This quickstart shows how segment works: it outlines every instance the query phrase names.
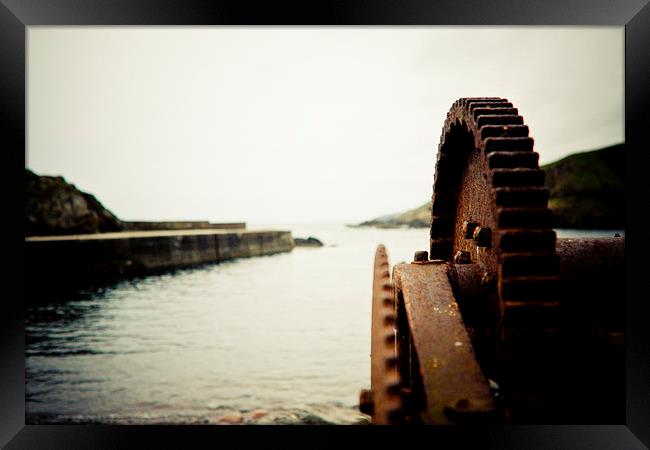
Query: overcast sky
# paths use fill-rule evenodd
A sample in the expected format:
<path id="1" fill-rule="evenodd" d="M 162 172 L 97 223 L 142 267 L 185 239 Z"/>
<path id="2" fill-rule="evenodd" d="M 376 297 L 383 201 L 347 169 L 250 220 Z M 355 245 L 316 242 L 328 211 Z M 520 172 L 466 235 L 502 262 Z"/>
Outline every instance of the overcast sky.
<path id="1" fill-rule="evenodd" d="M 41 175 L 58 175 L 95 196 L 119 217 L 128 220 L 197 220 L 261 222 L 324 221 L 356 222 L 418 206 L 431 196 L 436 151 L 445 115 L 456 98 L 471 96 L 500 96 L 511 100 L 529 126 L 542 164 L 574 153 L 624 142 L 624 27 L 258 27 L 28 27 L 28 139 L 26 166 Z"/>

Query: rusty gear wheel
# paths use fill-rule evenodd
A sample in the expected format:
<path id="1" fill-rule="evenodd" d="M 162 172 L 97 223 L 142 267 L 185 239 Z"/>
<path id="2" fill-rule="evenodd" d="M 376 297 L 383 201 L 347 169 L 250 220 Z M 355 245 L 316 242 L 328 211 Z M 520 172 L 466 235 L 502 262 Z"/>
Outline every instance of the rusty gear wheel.
<path id="1" fill-rule="evenodd" d="M 384 246 L 376 250 L 372 313 L 372 390 L 362 392 L 360 409 L 373 417 L 373 423 L 467 424 L 472 423 L 574 423 L 592 418 L 610 423 L 624 412 L 624 354 L 621 305 L 615 301 L 623 280 L 624 242 L 615 238 L 557 240 L 548 206 L 549 195 L 528 128 L 516 109 L 506 98 L 462 98 L 452 105 L 442 130 L 434 177 L 429 252 L 417 251 L 413 262 L 394 267 L 392 284 Z"/>
<path id="2" fill-rule="evenodd" d="M 553 343 L 559 340 L 560 316 L 558 261 L 555 251 L 556 235 L 552 228 L 552 214 L 547 205 L 549 194 L 544 185 L 544 172 L 538 167 L 538 154 L 533 151 L 534 141 L 516 108 L 506 98 L 461 98 L 453 104 L 445 121 L 438 151 L 433 188 L 430 236 L 430 259 L 442 259 L 455 264 L 473 263 L 482 268 L 484 284 L 492 287 L 488 319 L 475 325 L 471 332 L 481 334 L 481 342 L 493 342 L 477 350 L 485 375 L 499 383 L 508 399 L 507 412 L 532 417 L 536 415 L 534 404 L 548 404 L 549 391 L 552 359 L 557 347 Z M 526 412 L 516 410 L 524 403 Z"/>

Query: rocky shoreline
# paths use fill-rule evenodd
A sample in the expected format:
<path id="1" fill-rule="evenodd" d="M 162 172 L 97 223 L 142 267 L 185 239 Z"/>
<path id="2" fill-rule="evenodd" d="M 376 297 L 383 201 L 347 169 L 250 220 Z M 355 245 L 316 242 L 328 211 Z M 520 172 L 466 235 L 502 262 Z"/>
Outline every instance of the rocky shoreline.
<path id="1" fill-rule="evenodd" d="M 259 408 L 255 409 L 239 409 L 219 406 L 212 412 L 197 413 L 193 415 L 150 415 L 146 414 L 132 415 L 127 414 L 95 415 L 91 416 L 77 415 L 30 413 L 26 414 L 26 423 L 30 425 L 94 424 L 111 425 L 227 425 L 366 425 L 370 423 L 369 417 L 358 412 L 358 406 L 348 407 L 334 407 L 325 405 L 321 406 L 316 405 L 307 409 L 303 408 L 267 410 Z"/>
<path id="2" fill-rule="evenodd" d="M 298 247 L 323 247 L 324 244 L 318 239 L 312 236 L 307 237 L 309 238 L 294 238 L 294 245 Z"/>

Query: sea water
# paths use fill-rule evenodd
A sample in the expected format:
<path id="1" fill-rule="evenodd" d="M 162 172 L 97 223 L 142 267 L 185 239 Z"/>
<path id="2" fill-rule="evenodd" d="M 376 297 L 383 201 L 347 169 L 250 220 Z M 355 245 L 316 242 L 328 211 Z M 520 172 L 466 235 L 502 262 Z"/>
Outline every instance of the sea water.
<path id="1" fill-rule="evenodd" d="M 391 265 L 412 260 L 414 252 L 428 248 L 428 229 L 393 229 L 351 228 L 341 224 L 275 224 L 272 228 L 292 230 L 294 237 L 317 236 L 325 245 L 320 248 L 297 247 L 291 253 L 237 260 L 127 281 L 62 302 L 43 304 L 26 309 L 26 423 L 210 424 L 227 423 L 277 423 L 342 424 L 363 423 L 368 419 L 358 412 L 359 389 L 370 387 L 370 321 L 373 260 L 376 244 L 386 244 Z M 590 237 L 613 236 L 615 231 L 558 230 L 558 237 Z"/>

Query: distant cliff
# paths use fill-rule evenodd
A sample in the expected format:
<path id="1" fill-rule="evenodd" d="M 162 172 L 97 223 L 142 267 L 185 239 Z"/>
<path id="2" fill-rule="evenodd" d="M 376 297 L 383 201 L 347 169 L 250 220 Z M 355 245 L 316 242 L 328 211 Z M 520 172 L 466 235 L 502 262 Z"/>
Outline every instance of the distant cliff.
<path id="1" fill-rule="evenodd" d="M 430 226 L 431 216 L 431 201 L 430 201 L 416 208 L 400 213 L 382 216 L 368 221 L 363 222 L 357 225 L 359 227 L 364 227 L 368 226 L 382 228 L 396 228 L 400 227 L 421 228 L 427 228 Z"/>
<path id="2" fill-rule="evenodd" d="M 550 191 L 549 207 L 554 211 L 557 228 L 625 228 L 625 148 L 623 143 L 599 150 L 574 154 L 555 162 L 542 167 L 546 172 L 546 185 Z"/>
<path id="3" fill-rule="evenodd" d="M 549 207 L 553 210 L 555 217 L 555 226 L 559 228 L 581 228 L 585 229 L 610 228 L 624 228 L 625 214 L 625 146 L 620 144 L 598 150 L 574 154 L 553 163 L 542 166 L 546 173 L 546 184 L 550 192 Z M 430 227 L 431 201 L 402 213 L 382 216 L 356 225 L 386 228 L 403 227 L 426 228 Z"/>
<path id="4" fill-rule="evenodd" d="M 80 234 L 120 231 L 125 227 L 122 223 L 112 212 L 107 209 L 93 196 L 79 190 L 72 184 L 67 183 L 63 177 L 39 176 L 25 168 L 24 191 L 24 236 Z"/>

